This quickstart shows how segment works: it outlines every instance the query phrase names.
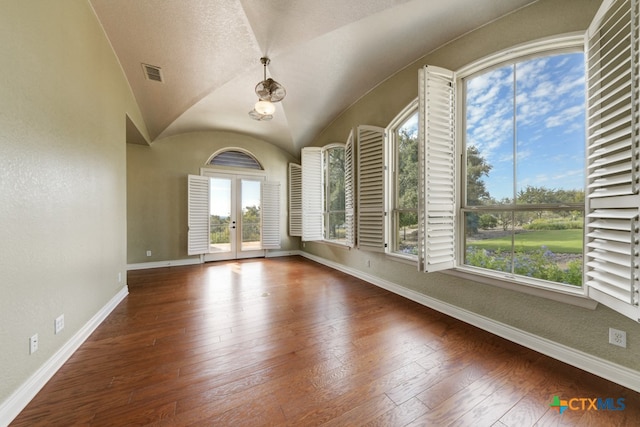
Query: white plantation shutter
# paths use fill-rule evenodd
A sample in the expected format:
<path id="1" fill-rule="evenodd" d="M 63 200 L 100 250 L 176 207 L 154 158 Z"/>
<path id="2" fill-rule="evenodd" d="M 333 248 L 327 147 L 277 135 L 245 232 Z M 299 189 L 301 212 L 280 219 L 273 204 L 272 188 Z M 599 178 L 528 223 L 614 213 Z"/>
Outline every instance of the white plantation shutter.
<path id="1" fill-rule="evenodd" d="M 639 173 L 639 125 L 638 24 L 638 0 L 605 0 L 602 5 L 587 33 L 587 171 L 588 175 L 587 190 L 586 247 L 585 280 L 588 296 L 640 322 L 639 274 L 640 262 L 637 248 L 640 242 L 639 221 L 640 199 L 638 195 Z"/>
<path id="2" fill-rule="evenodd" d="M 345 216 L 346 230 L 345 235 L 346 245 L 350 247 L 354 247 L 355 243 L 355 196 L 354 192 L 355 188 L 354 157 L 354 143 L 353 132 L 350 133 L 345 146 Z"/>
<path id="3" fill-rule="evenodd" d="M 455 267 L 455 227 L 456 223 L 455 164 L 455 128 L 454 123 L 455 113 L 454 72 L 436 67 L 426 66 L 419 71 L 419 211 L 419 247 L 418 251 L 419 269 L 426 272 L 436 271 Z"/>
<path id="4" fill-rule="evenodd" d="M 385 236 L 385 171 L 384 128 L 370 126 L 357 126 L 357 147 L 356 151 L 358 176 L 357 197 L 357 223 L 356 228 L 358 248 L 373 251 L 384 252 L 386 247 Z"/>
<path id="5" fill-rule="evenodd" d="M 323 152 L 322 148 L 316 147 L 306 147 L 301 150 L 302 170 L 302 241 L 308 241 L 323 240 L 323 235 L 324 194 L 323 175 Z"/>
<path id="6" fill-rule="evenodd" d="M 209 177 L 192 175 L 188 175 L 188 255 L 195 255 L 204 254 L 209 252 L 210 214 L 209 209 Z"/>
<path id="7" fill-rule="evenodd" d="M 262 213 L 261 218 L 262 222 L 261 243 L 262 249 L 278 249 L 281 247 L 280 224 L 280 183 L 276 182 L 264 181 L 261 186 L 261 199 Z"/>
<path id="8" fill-rule="evenodd" d="M 289 236 L 302 236 L 302 170 L 300 165 L 291 163 L 289 165 Z"/>

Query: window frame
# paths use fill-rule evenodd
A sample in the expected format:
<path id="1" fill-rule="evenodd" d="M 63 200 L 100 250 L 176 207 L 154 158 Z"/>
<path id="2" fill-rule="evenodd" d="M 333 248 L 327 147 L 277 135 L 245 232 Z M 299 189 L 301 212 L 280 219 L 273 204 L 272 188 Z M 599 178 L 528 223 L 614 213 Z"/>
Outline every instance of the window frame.
<path id="1" fill-rule="evenodd" d="M 466 219 L 465 213 L 478 210 L 487 211 L 499 209 L 503 211 L 516 212 L 523 210 L 531 210 L 532 206 L 519 206 L 514 204 L 507 207 L 493 206 L 482 208 L 468 206 L 466 202 L 466 124 L 465 79 L 520 61 L 565 53 L 585 52 L 585 32 L 580 32 L 542 39 L 512 47 L 506 50 L 495 53 L 472 63 L 462 68 L 456 72 L 456 102 L 459 106 L 456 110 L 456 132 L 458 136 L 456 142 L 457 149 L 460 154 L 456 158 L 458 171 L 456 184 L 458 207 L 456 226 L 457 234 L 455 241 L 457 246 L 455 271 L 471 277 L 482 276 L 492 283 L 508 281 L 511 288 L 532 287 L 569 295 L 586 296 L 586 287 L 584 281 L 581 286 L 570 285 L 532 278 L 510 273 L 490 270 L 464 264 Z M 571 205 L 571 208 L 579 208 L 586 216 L 586 203 Z M 555 208 L 556 206 L 536 206 L 536 208 Z M 583 167 L 586 176 L 587 163 L 586 158 Z M 583 260 L 586 255 L 583 239 Z M 585 154 L 586 152 L 586 136 L 585 138 Z M 586 182 L 584 188 L 586 193 Z"/>
<path id="2" fill-rule="evenodd" d="M 323 241 L 340 245 L 344 245 L 347 246 L 347 239 L 346 234 L 344 239 L 330 239 L 329 236 L 330 218 L 332 213 L 343 213 L 345 216 L 345 225 L 346 223 L 346 197 L 343 203 L 345 208 L 341 210 L 331 210 L 330 206 L 331 204 L 329 199 L 331 187 L 329 165 L 329 152 L 332 150 L 341 149 L 343 152 L 343 160 L 346 155 L 345 144 L 341 143 L 332 143 L 322 147 L 323 177 L 324 192 L 323 199 Z"/>

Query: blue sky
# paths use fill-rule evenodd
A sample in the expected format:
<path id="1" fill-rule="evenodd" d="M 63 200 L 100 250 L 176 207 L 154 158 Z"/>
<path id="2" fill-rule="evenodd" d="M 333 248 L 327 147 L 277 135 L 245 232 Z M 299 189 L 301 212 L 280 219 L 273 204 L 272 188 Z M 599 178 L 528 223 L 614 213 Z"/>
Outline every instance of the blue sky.
<path id="1" fill-rule="evenodd" d="M 217 215 L 221 217 L 226 217 L 230 215 L 231 209 L 231 179 L 227 178 L 212 178 L 210 181 L 210 215 Z M 261 194 L 260 196 L 261 185 L 259 180 L 244 179 L 238 182 L 238 185 L 242 185 L 242 193 L 241 208 L 256 206 L 260 207 Z M 237 221 L 241 219 L 238 212 Z"/>
<path id="2" fill-rule="evenodd" d="M 584 58 L 581 52 L 527 60 L 514 65 L 502 67 L 467 79 L 466 92 L 466 143 L 477 146 L 481 154 L 492 167 L 489 177 L 484 177 L 485 186 L 493 198 L 500 199 L 513 196 L 514 158 L 516 167 L 516 182 L 518 191 L 528 185 L 553 189 L 583 189 L 584 185 L 585 96 L 584 85 Z"/>

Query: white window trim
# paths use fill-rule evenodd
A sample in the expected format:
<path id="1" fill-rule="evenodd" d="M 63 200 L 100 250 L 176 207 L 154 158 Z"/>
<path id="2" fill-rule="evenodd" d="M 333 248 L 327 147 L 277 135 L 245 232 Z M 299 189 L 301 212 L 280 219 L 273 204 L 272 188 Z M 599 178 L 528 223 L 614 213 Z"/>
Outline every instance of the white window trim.
<path id="1" fill-rule="evenodd" d="M 204 167 L 200 168 L 200 176 L 212 176 L 216 174 L 238 175 L 255 177 L 260 178 L 263 180 L 266 180 L 266 171 L 262 170 L 257 170 L 237 168 L 233 167 L 217 166 L 212 166 L 208 167 Z"/>
<path id="2" fill-rule="evenodd" d="M 487 271 L 471 271 L 474 270 L 470 267 L 465 269 L 457 268 L 442 271 L 441 273 L 480 283 L 494 286 L 539 297 L 577 306 L 593 310 L 598 305 L 597 301 L 589 298 L 581 288 L 572 289 L 567 287 L 557 288 L 546 283 L 539 284 L 515 282 L 511 279 L 503 277 L 498 277 L 498 274 L 491 274 Z"/>
<path id="3" fill-rule="evenodd" d="M 345 147 L 344 159 L 345 165 L 345 228 L 345 245 L 351 248 L 355 247 L 356 235 L 356 231 L 355 227 L 357 218 L 356 215 L 356 176 L 355 148 L 354 133 L 353 130 L 349 133 Z"/>
<path id="4" fill-rule="evenodd" d="M 574 51 L 578 48 L 583 50 L 585 41 L 585 32 L 574 32 L 540 39 L 531 42 L 523 43 L 489 55 L 460 68 L 456 73 L 458 82 L 472 74 L 482 71 L 486 71 L 500 67 L 507 63 L 511 62 L 515 59 L 520 59 L 536 55 L 543 52 L 552 52 L 556 51 L 560 53 L 564 51 L 569 52 Z"/>

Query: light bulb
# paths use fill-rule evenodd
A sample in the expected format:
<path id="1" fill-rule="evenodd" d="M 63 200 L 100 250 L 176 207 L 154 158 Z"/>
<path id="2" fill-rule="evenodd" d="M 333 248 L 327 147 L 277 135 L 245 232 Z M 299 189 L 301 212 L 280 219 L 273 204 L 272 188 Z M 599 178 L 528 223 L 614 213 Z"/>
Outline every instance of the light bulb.
<path id="1" fill-rule="evenodd" d="M 272 115 L 275 111 L 275 105 L 269 101 L 259 100 L 255 105 L 254 107 L 257 112 L 263 115 Z"/>

